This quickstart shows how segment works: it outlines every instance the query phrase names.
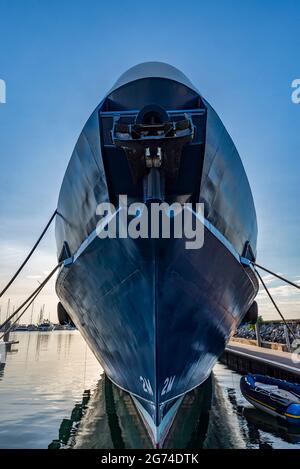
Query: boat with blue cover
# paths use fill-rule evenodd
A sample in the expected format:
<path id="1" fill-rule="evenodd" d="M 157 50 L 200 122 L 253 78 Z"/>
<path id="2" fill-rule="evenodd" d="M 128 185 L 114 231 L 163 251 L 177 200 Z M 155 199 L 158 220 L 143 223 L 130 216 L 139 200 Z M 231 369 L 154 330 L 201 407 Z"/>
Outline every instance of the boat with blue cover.
<path id="1" fill-rule="evenodd" d="M 287 382 L 287 381 L 267 376 L 250 374 L 242 376 L 240 383 L 241 392 L 248 401 L 257 408 L 284 421 L 289 425 L 295 425 L 300 426 L 300 384 Z"/>

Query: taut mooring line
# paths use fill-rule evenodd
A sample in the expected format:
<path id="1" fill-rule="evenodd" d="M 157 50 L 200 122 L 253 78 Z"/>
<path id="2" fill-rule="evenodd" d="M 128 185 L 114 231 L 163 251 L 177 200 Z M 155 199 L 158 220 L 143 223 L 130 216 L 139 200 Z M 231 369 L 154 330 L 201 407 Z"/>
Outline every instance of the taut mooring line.
<path id="1" fill-rule="evenodd" d="M 22 270 L 32 255 L 42 239 L 50 226 L 57 213 L 57 210 L 55 210 L 47 224 L 36 242 L 24 261 L 13 276 L 9 281 L 5 287 L 3 289 L 0 294 L 0 299 L 3 295 L 14 281 L 19 274 Z"/>
<path id="2" fill-rule="evenodd" d="M 283 277 L 278 274 L 277 274 L 262 266 L 253 261 L 250 261 L 251 263 L 252 264 L 258 268 L 263 270 L 274 276 L 283 281 L 298 289 L 300 289 L 300 286 L 293 282 Z M 256 271 L 257 273 L 257 270 Z"/>
<path id="3" fill-rule="evenodd" d="M 261 276 L 259 272 L 258 272 L 256 268 L 255 271 L 261 282 L 271 301 L 287 328 L 295 340 L 298 338 L 296 336 L 286 321 L 284 317 L 276 303 L 268 289 Z"/>
<path id="4" fill-rule="evenodd" d="M 16 309 L 4 322 L 1 326 L 0 324 L 0 329 L 1 329 L 15 316 L 20 312 L 25 305 L 37 296 L 46 284 L 51 278 L 57 270 L 62 264 L 64 262 L 59 262 L 56 266 L 34 292 L 23 302 L 21 306 Z M 30 302 L 29 305 L 31 304 Z"/>

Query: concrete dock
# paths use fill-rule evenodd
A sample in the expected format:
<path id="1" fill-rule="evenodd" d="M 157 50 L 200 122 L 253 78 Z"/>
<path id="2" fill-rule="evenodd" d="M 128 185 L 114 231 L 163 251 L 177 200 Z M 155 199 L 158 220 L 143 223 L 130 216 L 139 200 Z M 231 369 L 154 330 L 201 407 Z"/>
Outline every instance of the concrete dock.
<path id="1" fill-rule="evenodd" d="M 264 374 L 282 379 L 285 379 L 294 382 L 300 382 L 300 354 L 284 352 L 278 350 L 268 349 L 252 345 L 230 341 L 222 356 L 220 361 L 225 364 L 230 368 L 242 374 L 251 373 Z"/>

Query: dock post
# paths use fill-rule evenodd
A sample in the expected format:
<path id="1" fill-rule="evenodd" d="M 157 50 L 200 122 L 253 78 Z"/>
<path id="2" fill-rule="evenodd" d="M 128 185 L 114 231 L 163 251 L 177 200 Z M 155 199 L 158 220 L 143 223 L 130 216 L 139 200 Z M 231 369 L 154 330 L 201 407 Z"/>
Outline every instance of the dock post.
<path id="1" fill-rule="evenodd" d="M 291 352 L 291 347 L 288 331 L 288 329 L 285 323 L 284 325 L 284 333 L 286 342 L 287 352 Z"/>
<path id="2" fill-rule="evenodd" d="M 0 344 L 0 364 L 2 364 L 6 362 L 6 343 L 1 341 Z"/>
<path id="3" fill-rule="evenodd" d="M 4 342 L 9 342 L 9 337 L 10 331 L 9 331 L 11 324 L 12 323 L 8 322 L 5 327 L 3 339 Z"/>
<path id="4" fill-rule="evenodd" d="M 260 347 L 261 347 L 261 339 L 260 330 L 260 326 L 259 322 L 256 322 L 255 327 L 256 336 L 257 346 Z"/>

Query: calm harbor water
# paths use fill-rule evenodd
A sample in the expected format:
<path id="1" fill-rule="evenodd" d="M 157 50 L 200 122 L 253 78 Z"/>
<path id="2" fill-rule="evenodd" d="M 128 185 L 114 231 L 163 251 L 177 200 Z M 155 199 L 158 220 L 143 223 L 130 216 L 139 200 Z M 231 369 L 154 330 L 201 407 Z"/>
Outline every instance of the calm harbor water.
<path id="1" fill-rule="evenodd" d="M 21 332 L 12 334 L 11 339 L 19 341 L 7 354 L 5 365 L 0 365 L 0 448 L 112 448 L 149 447 L 150 443 L 146 434 L 138 423 L 138 419 L 128 395 L 114 387 L 104 375 L 100 366 L 77 331 L 54 331 L 50 332 Z M 239 389 L 240 375 L 231 371 L 221 364 L 217 364 L 214 369 L 212 380 L 199 391 L 187 397 L 178 416 L 181 431 L 171 435 L 167 443 L 169 447 L 240 448 L 300 448 L 300 430 L 292 432 L 281 426 L 272 418 L 254 409 L 242 396 Z"/>

